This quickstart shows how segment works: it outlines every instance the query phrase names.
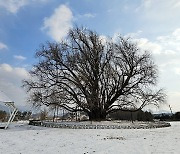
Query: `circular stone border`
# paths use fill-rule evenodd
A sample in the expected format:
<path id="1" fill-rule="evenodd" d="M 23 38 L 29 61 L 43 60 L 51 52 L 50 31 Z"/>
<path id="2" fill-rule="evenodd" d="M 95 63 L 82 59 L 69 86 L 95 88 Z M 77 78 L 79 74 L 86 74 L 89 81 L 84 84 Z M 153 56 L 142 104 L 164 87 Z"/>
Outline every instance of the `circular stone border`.
<path id="1" fill-rule="evenodd" d="M 121 122 L 114 124 L 116 125 L 110 124 L 106 125 L 102 124 L 85 124 L 69 122 L 52 122 L 36 120 L 29 120 L 29 125 L 40 126 L 54 128 L 72 129 L 147 129 L 158 128 L 169 127 L 171 126 L 170 123 L 160 121 L 156 122 L 145 122 L 137 124 L 133 124 L 129 122 L 132 125 L 122 125 Z"/>

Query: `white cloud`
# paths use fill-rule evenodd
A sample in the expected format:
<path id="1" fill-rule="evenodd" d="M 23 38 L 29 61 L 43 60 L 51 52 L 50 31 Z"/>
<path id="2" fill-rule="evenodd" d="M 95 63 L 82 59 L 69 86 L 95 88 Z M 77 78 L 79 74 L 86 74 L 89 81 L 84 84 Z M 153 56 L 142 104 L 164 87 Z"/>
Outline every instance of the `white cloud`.
<path id="1" fill-rule="evenodd" d="M 129 37 L 133 39 L 138 45 L 141 49 L 150 51 L 151 52 L 155 55 L 172 55 L 170 56 L 177 55 L 180 51 L 180 28 L 178 28 L 173 31 L 173 32 L 168 34 L 168 35 L 161 36 L 155 37 L 157 38 L 153 41 L 151 41 L 147 38 L 144 38 L 139 35 L 143 32 L 141 31 L 136 32 L 138 33 L 130 33 L 125 36 L 125 37 Z"/>
<path id="2" fill-rule="evenodd" d="M 166 50 L 163 52 L 167 55 L 175 55 L 176 53 L 176 52 L 170 49 L 171 50 Z"/>
<path id="3" fill-rule="evenodd" d="M 24 90 L 21 87 L 23 78 L 24 79 L 30 78 L 29 77 L 29 75 L 25 68 L 17 67 L 12 67 L 11 65 L 7 64 L 3 63 L 5 64 L 0 64 L 0 91 L 3 91 L 8 98 L 13 101 L 14 101 L 16 105 L 20 107 L 28 105 L 26 103 L 26 97 L 27 97 Z"/>
<path id="4" fill-rule="evenodd" d="M 59 7 L 55 9 L 53 14 L 48 18 L 45 18 L 44 20 L 44 24 L 42 28 L 42 30 L 46 30 L 48 35 L 53 38 L 53 39 L 57 41 L 61 41 L 62 38 L 66 36 L 70 28 L 72 28 L 72 25 L 73 15 L 70 9 L 65 5 L 60 5 Z"/>
<path id="5" fill-rule="evenodd" d="M 49 1 L 50 0 L 0 0 L 0 7 L 4 8 L 8 11 L 14 14 L 18 12 L 19 10 L 20 9 L 25 6 L 33 3 L 45 3 Z"/>
<path id="6" fill-rule="evenodd" d="M 159 8 L 163 8 L 165 9 L 166 7 L 170 9 L 171 9 L 175 8 L 180 7 L 180 3 L 179 0 L 170 0 L 172 1 L 166 0 L 155 0 L 157 1 L 151 0 L 142 0 L 141 4 L 141 8 L 142 7 L 145 9 L 153 9 L 151 8 L 155 7 L 155 9 L 161 7 Z"/>
<path id="7" fill-rule="evenodd" d="M 0 50 L 3 49 L 8 49 L 7 45 L 3 44 L 5 43 L 0 42 Z"/>
<path id="8" fill-rule="evenodd" d="M 14 55 L 14 58 L 18 60 L 26 60 L 26 57 L 19 55 Z"/>
<path id="9" fill-rule="evenodd" d="M 28 4 L 28 0 L 1 0 L 0 2 L 0 6 L 3 7 L 8 11 L 12 13 L 17 13 L 18 10 L 22 7 Z"/>
<path id="10" fill-rule="evenodd" d="M 180 65 L 180 63 L 179 59 L 171 59 L 173 60 L 168 60 L 168 61 L 162 64 L 159 65 L 162 67 L 173 66 L 171 65 L 176 66 Z"/>
<path id="11" fill-rule="evenodd" d="M 163 45 L 165 49 L 170 50 L 172 50 L 176 52 L 176 53 L 180 52 L 180 28 L 178 28 L 175 30 L 170 34 L 165 36 L 161 36 L 157 37 L 157 42 L 158 42 Z"/>
<path id="12" fill-rule="evenodd" d="M 50 1 L 52 0 L 31 0 L 34 2 L 40 2 L 45 3 Z"/>
<path id="13" fill-rule="evenodd" d="M 141 30 L 139 30 L 135 33 L 129 33 L 126 35 L 125 36 L 125 37 L 136 38 L 137 38 L 141 35 L 143 31 Z"/>
<path id="14" fill-rule="evenodd" d="M 180 2 L 179 1 L 174 4 L 174 8 L 179 8 L 180 6 Z"/>
<path id="15" fill-rule="evenodd" d="M 175 73 L 178 75 L 180 75 L 180 67 L 178 68 L 174 68 Z"/>
<path id="16" fill-rule="evenodd" d="M 178 18 L 179 17 L 180 9 L 180 4 L 179 0 L 142 0 L 141 3 L 141 5 L 135 10 L 138 12 L 143 16 L 144 16 L 145 19 L 149 20 L 153 19 L 152 20 L 161 22 L 162 21 L 169 21 L 171 18 L 171 21 Z"/>
<path id="17" fill-rule="evenodd" d="M 25 79 L 29 77 L 29 75 L 25 68 L 19 67 L 12 67 L 11 65 L 4 63 L 5 64 L 0 64 L 0 77 L 6 79 L 11 79 L 9 78 L 13 79 L 12 78 L 16 80 L 17 78 L 18 82 L 21 81 L 22 77 L 23 78 Z M 12 81 L 15 82 L 17 81 Z"/>
<path id="18" fill-rule="evenodd" d="M 180 28 L 176 29 L 172 34 L 172 36 L 174 36 L 178 42 L 179 40 L 180 42 Z"/>
<path id="19" fill-rule="evenodd" d="M 131 38 L 136 44 L 137 42 L 138 47 L 142 49 L 150 52 L 156 55 L 157 54 L 161 54 L 162 52 L 162 46 L 157 42 L 153 42 L 149 40 L 146 38 L 144 38 L 140 36 L 142 32 L 142 31 L 139 30 L 137 33 L 129 33 L 126 35 L 124 36 L 127 38 Z"/>
<path id="20" fill-rule="evenodd" d="M 157 43 L 149 41 L 149 40 L 145 38 L 141 38 L 136 40 L 138 44 L 139 47 L 145 50 L 147 50 L 153 53 L 154 54 L 161 54 L 162 52 L 162 46 Z"/>
<path id="21" fill-rule="evenodd" d="M 95 14 L 89 13 L 85 13 L 87 14 L 82 15 L 82 17 L 93 18 L 97 15 Z"/>
<path id="22" fill-rule="evenodd" d="M 1 64 L 0 66 L 0 70 L 6 72 L 11 72 L 12 71 L 12 67 L 10 65 L 6 64 Z"/>

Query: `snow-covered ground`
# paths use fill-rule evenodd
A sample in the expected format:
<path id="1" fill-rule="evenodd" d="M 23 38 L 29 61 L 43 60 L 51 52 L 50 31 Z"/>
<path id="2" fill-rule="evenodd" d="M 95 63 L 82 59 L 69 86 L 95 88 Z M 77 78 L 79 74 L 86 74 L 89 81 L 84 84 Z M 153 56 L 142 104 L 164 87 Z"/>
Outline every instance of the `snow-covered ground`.
<path id="1" fill-rule="evenodd" d="M 48 128 L 42 127 L 30 126 L 25 123 L 20 122 L 12 124 L 10 128 L 6 130 L 0 130 L 0 154 L 91 154 L 89 153 L 108 154 L 146 154 L 152 153 L 157 154 L 180 154 L 180 122 L 172 122 L 170 127 L 154 129 L 68 129 Z"/>

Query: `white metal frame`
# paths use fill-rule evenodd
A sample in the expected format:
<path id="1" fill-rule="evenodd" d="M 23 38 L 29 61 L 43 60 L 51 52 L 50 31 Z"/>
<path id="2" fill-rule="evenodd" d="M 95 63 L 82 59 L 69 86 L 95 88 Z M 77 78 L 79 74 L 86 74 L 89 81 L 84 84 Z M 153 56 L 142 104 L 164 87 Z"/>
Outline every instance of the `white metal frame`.
<path id="1" fill-rule="evenodd" d="M 14 119 L 18 111 L 19 110 L 15 107 L 14 102 L 2 102 L 8 107 L 10 115 L 10 116 L 6 125 L 4 129 L 7 129 L 9 125 Z"/>

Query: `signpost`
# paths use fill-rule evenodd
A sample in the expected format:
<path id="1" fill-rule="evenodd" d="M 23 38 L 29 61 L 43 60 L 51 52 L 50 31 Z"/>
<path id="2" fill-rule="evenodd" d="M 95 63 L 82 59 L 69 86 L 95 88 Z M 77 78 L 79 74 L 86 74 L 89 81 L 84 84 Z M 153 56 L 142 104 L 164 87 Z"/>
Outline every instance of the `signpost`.
<path id="1" fill-rule="evenodd" d="M 0 104 L 4 104 L 9 110 L 9 112 L 10 116 L 6 125 L 1 127 L 0 125 L 0 129 L 7 129 L 9 125 L 14 119 L 16 114 L 17 114 L 18 110 L 15 105 L 13 101 L 9 100 L 9 99 L 1 90 L 0 93 Z"/>

